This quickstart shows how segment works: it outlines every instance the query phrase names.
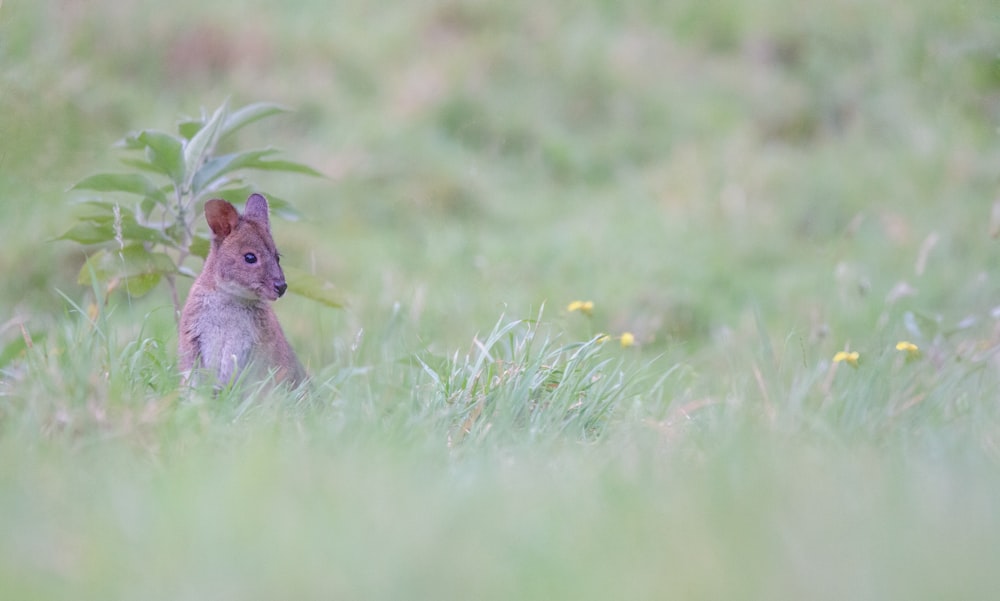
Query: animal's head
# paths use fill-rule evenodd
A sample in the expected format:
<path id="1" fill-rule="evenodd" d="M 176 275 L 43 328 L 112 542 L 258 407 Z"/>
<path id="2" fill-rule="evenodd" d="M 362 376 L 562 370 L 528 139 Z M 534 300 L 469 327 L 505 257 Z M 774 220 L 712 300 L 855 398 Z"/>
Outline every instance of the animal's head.
<path id="1" fill-rule="evenodd" d="M 248 299 L 273 301 L 282 296 L 287 288 L 283 272 L 279 264 L 279 256 L 270 231 L 267 199 L 259 194 L 252 194 L 247 201 L 244 212 L 241 216 L 234 206 L 225 200 L 215 199 L 207 201 L 205 205 L 205 216 L 212 233 L 210 253 L 204 269 L 212 269 L 218 288 L 228 293 Z"/>

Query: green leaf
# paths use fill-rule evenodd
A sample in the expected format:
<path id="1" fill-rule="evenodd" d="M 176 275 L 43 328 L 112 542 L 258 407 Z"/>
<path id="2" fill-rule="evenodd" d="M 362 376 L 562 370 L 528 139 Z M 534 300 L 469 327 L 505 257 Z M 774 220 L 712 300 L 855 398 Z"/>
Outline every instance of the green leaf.
<path id="1" fill-rule="evenodd" d="M 122 148 L 128 150 L 141 150 L 145 148 L 145 144 L 139 140 L 139 137 L 142 132 L 130 132 L 128 135 L 115 143 L 112 147 Z"/>
<path id="2" fill-rule="evenodd" d="M 277 149 L 261 149 L 228 154 L 210 159 L 204 164 L 195 176 L 192 185 L 192 193 L 196 195 L 226 174 L 243 169 L 290 172 L 322 177 L 323 175 L 309 166 L 296 162 L 281 160 L 265 160 L 265 158 L 277 153 Z"/>
<path id="3" fill-rule="evenodd" d="M 262 102 L 248 105 L 232 112 L 227 118 L 221 132 L 220 137 L 225 137 L 242 128 L 252 123 L 273 115 L 289 112 L 288 108 L 278 104 Z"/>
<path id="4" fill-rule="evenodd" d="M 145 160 L 129 157 L 123 157 L 118 160 L 124 165 L 148 172 L 162 174 L 159 168 Z"/>
<path id="5" fill-rule="evenodd" d="M 118 205 L 119 217 L 115 217 L 114 211 L 116 205 L 107 201 L 89 201 L 79 204 L 82 208 L 77 215 L 78 223 L 57 239 L 68 239 L 84 244 L 97 244 L 116 240 L 115 220 L 119 218 L 122 239 L 127 240 L 167 244 L 174 246 L 169 237 L 160 229 L 139 224 L 132 209 L 126 206 Z"/>
<path id="6" fill-rule="evenodd" d="M 203 258 L 206 258 L 210 247 L 210 241 L 205 237 L 198 235 L 193 239 L 189 248 L 190 254 Z"/>
<path id="7" fill-rule="evenodd" d="M 109 284 L 109 289 L 121 286 L 133 297 L 141 296 L 149 292 L 160 280 L 164 274 L 176 273 L 177 269 L 170 257 L 163 253 L 149 251 L 142 244 L 132 244 L 119 251 L 101 250 L 90 257 L 82 267 L 78 277 L 78 282 L 84 285 L 91 283 L 91 276 L 103 283 Z"/>
<path id="8" fill-rule="evenodd" d="M 228 101 L 220 106 L 205 124 L 184 146 L 184 168 L 186 175 L 182 188 L 185 192 L 190 190 L 194 176 L 211 153 L 218 141 L 220 133 L 228 111 Z"/>
<path id="9" fill-rule="evenodd" d="M 296 173 L 320 177 L 325 177 L 323 174 L 305 164 L 292 161 L 282 160 L 274 160 L 270 161 L 258 160 L 244 167 L 244 168 L 269 171 L 278 171 Z"/>
<path id="10" fill-rule="evenodd" d="M 256 150 L 229 154 L 212 158 L 205 162 L 195 175 L 192 184 L 192 194 L 197 196 L 202 190 L 208 187 L 224 175 L 248 166 L 265 156 L 276 153 L 276 150 Z"/>
<path id="11" fill-rule="evenodd" d="M 123 219 L 122 229 L 123 239 L 128 240 L 165 244 L 169 246 L 174 246 L 173 242 L 162 230 L 141 225 L 135 222 L 134 218 Z"/>
<path id="12" fill-rule="evenodd" d="M 188 119 L 178 123 L 178 132 L 185 140 L 189 140 L 202 129 L 204 124 L 203 120 L 198 120 Z"/>
<path id="13" fill-rule="evenodd" d="M 139 207 L 140 213 L 144 219 L 148 219 L 151 215 L 153 211 L 159 203 L 158 203 L 153 199 L 147 197 L 140 201 Z"/>
<path id="14" fill-rule="evenodd" d="M 94 220 L 103 221 L 110 217 L 113 219 L 115 203 L 110 201 L 100 200 L 87 200 L 79 203 L 73 211 L 74 217 L 81 221 L 89 221 Z M 129 209 L 125 208 L 126 212 Z"/>
<path id="15" fill-rule="evenodd" d="M 332 308 L 342 308 L 345 304 L 343 297 L 338 293 L 333 285 L 317 277 L 297 268 L 289 266 L 282 267 L 288 282 L 288 290 L 295 294 L 318 302 Z"/>
<path id="16" fill-rule="evenodd" d="M 124 288 L 129 295 L 134 298 L 138 298 L 147 295 L 162 279 L 163 273 L 146 273 L 144 274 L 138 274 L 127 277 L 123 282 Z"/>
<path id="17" fill-rule="evenodd" d="M 104 173 L 88 177 L 74 185 L 70 190 L 88 190 L 106 192 L 124 192 L 152 198 L 158 202 L 166 203 L 166 198 L 162 190 L 145 176 L 133 173 L 121 174 Z"/>
<path id="18" fill-rule="evenodd" d="M 57 240 L 71 240 L 85 245 L 105 243 L 115 239 L 115 233 L 113 228 L 110 224 L 104 223 L 98 223 L 91 221 L 87 221 L 76 224 L 66 232 L 57 238 Z"/>
<path id="19" fill-rule="evenodd" d="M 139 141 L 145 145 L 147 158 L 152 166 L 169 177 L 178 187 L 183 185 L 185 173 L 185 163 L 184 150 L 182 141 L 168 134 L 161 132 L 148 130 L 142 132 L 139 136 Z"/>

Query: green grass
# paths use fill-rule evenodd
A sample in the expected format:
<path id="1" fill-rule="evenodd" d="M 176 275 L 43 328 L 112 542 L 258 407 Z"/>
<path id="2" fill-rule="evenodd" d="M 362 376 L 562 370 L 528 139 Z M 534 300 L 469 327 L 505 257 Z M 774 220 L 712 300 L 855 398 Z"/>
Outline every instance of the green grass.
<path id="1" fill-rule="evenodd" d="M 586 3 L 472 2 L 114 2 L 5 2 L 0 10 L 0 274 L 0 598 L 163 598 L 791 599 L 990 598 L 998 587 L 1000 470 L 1000 327 L 994 211 L 1000 162 L 1000 25 L 992 2 L 885 1 L 807 6 L 775 0 Z M 296 111 L 240 132 L 240 146 L 274 146 L 330 175 L 326 181 L 266 174 L 257 181 L 295 204 L 305 219 L 273 224 L 285 260 L 336 283 L 349 305 L 334 311 L 293 295 L 275 306 L 314 382 L 310 390 L 287 394 L 250 381 L 222 393 L 178 388 L 175 324 L 165 288 L 141 300 L 99 297 L 75 280 L 90 249 L 54 240 L 73 223 L 72 184 L 89 174 L 118 168 L 111 144 L 131 129 L 162 128 L 229 97 L 234 105 L 263 100 L 285 103 Z M 844 348 L 860 352 L 858 367 L 831 361 Z M 593 300 L 593 315 L 566 311 L 573 300 Z M 894 349 L 900 339 L 920 346 L 916 359 Z M 635 333 L 636 346 L 621 348 L 623 332 Z"/>

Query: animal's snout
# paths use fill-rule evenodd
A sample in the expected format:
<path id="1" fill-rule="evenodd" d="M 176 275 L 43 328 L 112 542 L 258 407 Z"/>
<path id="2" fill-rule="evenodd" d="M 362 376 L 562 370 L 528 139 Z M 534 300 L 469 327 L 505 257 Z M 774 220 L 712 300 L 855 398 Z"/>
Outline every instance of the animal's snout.
<path id="1" fill-rule="evenodd" d="M 287 289 L 287 283 L 283 281 L 279 281 L 274 283 L 274 289 L 277 294 L 279 298 L 284 294 Z"/>

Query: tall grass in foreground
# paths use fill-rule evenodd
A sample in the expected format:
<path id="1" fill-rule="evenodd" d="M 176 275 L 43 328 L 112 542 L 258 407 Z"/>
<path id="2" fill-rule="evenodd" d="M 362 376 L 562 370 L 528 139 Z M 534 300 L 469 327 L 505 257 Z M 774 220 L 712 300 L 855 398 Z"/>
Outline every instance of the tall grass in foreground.
<path id="1" fill-rule="evenodd" d="M 997 396 L 1000 389 L 995 341 L 957 332 L 904 352 L 878 342 L 857 364 L 833 361 L 794 343 L 777 350 L 763 330 L 758 350 L 734 350 L 728 368 L 673 363 L 629 352 L 600 334 L 577 340 L 540 314 L 537 319 L 500 319 L 485 335 L 473 334 L 467 349 L 444 354 L 410 344 L 398 309 L 385 319 L 382 329 L 367 333 L 337 353 L 336 363 L 315 371 L 310 386 L 297 391 L 275 390 L 270 382 L 240 382 L 224 390 L 179 388 L 174 357 L 172 323 L 162 315 L 149 314 L 136 325 L 124 327 L 121 318 L 99 298 L 90 304 L 68 300 L 68 313 L 46 330 L 24 329 L 24 348 L 2 364 L 0 429 L 31 432 L 55 439 L 131 435 L 137 427 L 155 432 L 183 416 L 198 415 L 201 422 L 247 420 L 258 414 L 340 424 L 338 428 L 363 429 L 373 436 L 432 441 L 443 448 L 520 445 L 557 441 L 592 444 L 639 428 L 697 437 L 701 431 L 723 436 L 748 427 L 776 436 L 805 437 L 838 445 L 856 442 L 883 444 L 952 441 L 996 454 Z"/>
<path id="2" fill-rule="evenodd" d="M 214 419 L 241 421 L 257 413 L 283 412 L 304 419 L 363 420 L 373 427 L 417 431 L 448 447 L 491 439 L 506 444 L 553 438 L 595 442 L 621 414 L 625 401 L 661 400 L 661 384 L 672 370 L 657 371 L 628 364 L 618 346 L 599 336 L 582 341 L 569 341 L 551 325 L 539 320 L 501 319 L 485 337 L 473 336 L 469 351 L 442 356 L 427 350 L 405 351 L 390 321 L 386 332 L 367 335 L 375 341 L 359 343 L 342 356 L 343 364 L 331 366 L 315 374 L 309 386 L 297 391 L 274 389 L 270 382 L 241 381 L 225 389 L 179 387 L 170 335 L 148 315 L 140 327 L 116 327 L 115 310 L 105 308 L 102 298 L 88 304 L 67 299 L 69 310 L 64 319 L 36 341 L 26 329 L 22 358 L 11 360 L 4 369 L 6 408 L 0 415 L 0 427 L 36 429 L 46 436 L 90 436 L 113 431 L 123 435 L 140 423 L 155 427 L 195 408 Z"/>
<path id="3" fill-rule="evenodd" d="M 636 385 L 640 370 L 626 366 L 621 356 L 606 350 L 607 336 L 596 336 L 581 342 L 563 342 L 541 323 L 541 315 L 538 320 L 499 321 L 483 340 L 474 336 L 471 350 L 463 355 L 456 351 L 451 357 L 439 357 L 425 351 L 413 357 L 431 380 L 425 403 L 443 412 L 449 428 L 448 443 L 453 446 L 470 439 L 479 440 L 490 437 L 526 439 L 555 434 L 565 434 L 574 439 L 595 441 L 604 432 L 624 401 L 631 398 L 657 394 L 658 383 L 644 389 Z"/>
<path id="4" fill-rule="evenodd" d="M 0 415 L 0 587 L 3 598 L 263 599 L 315 597 L 376 599 L 466 597 L 485 599 L 730 598 L 791 599 L 974 598 L 996 590 L 995 545 L 1000 535 L 995 376 L 986 361 L 913 364 L 892 353 L 860 363 L 857 369 L 822 358 L 785 360 L 766 343 L 743 365 L 712 374 L 639 360 L 599 338 L 573 341 L 551 321 L 503 319 L 463 350 L 443 355 L 408 348 L 398 313 L 345 349 L 334 364 L 316 373 L 312 389 L 291 393 L 248 382 L 224 391 L 178 389 L 163 321 L 150 316 L 131 329 L 114 310 L 91 310 L 79 303 L 4 368 Z"/>

